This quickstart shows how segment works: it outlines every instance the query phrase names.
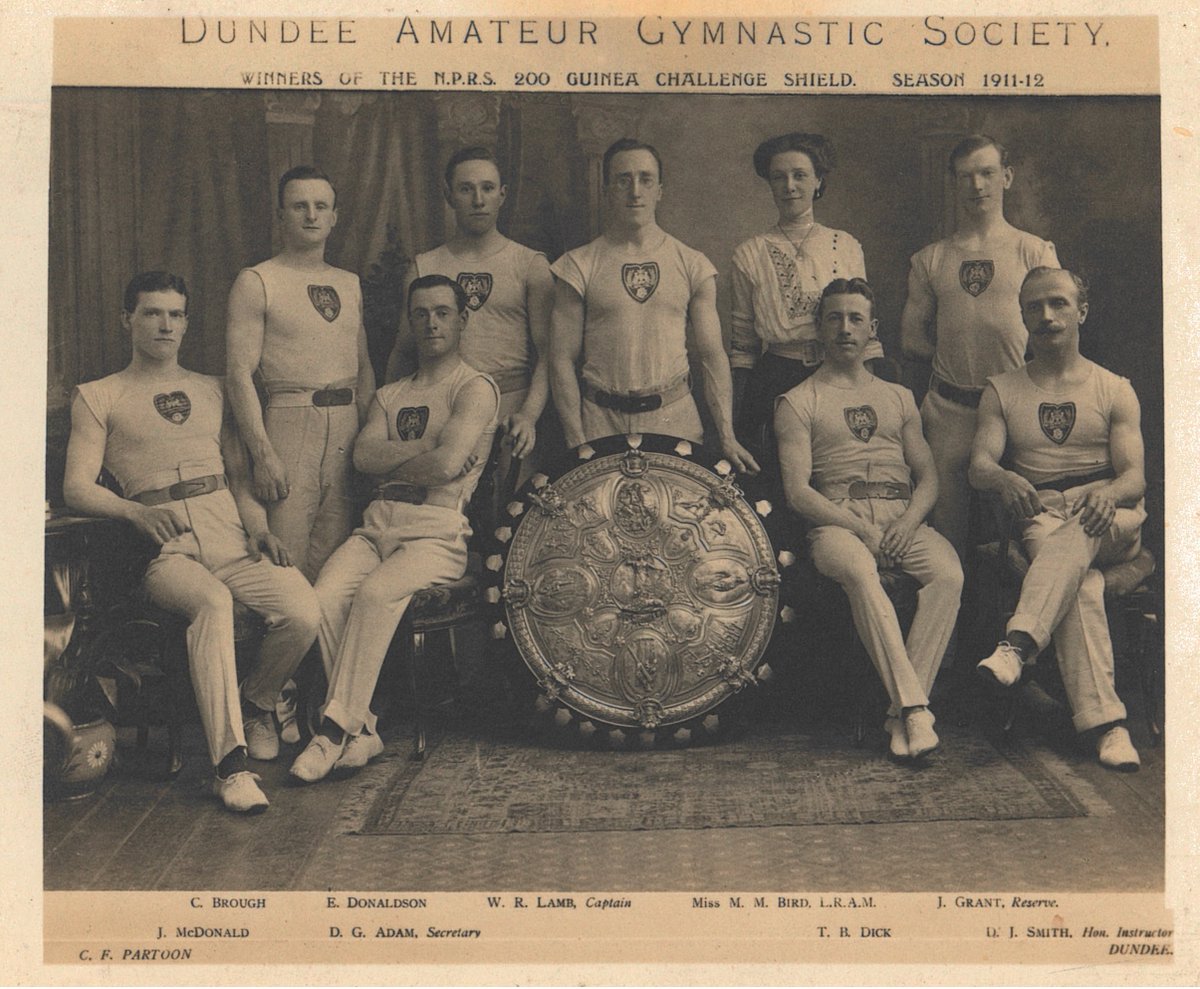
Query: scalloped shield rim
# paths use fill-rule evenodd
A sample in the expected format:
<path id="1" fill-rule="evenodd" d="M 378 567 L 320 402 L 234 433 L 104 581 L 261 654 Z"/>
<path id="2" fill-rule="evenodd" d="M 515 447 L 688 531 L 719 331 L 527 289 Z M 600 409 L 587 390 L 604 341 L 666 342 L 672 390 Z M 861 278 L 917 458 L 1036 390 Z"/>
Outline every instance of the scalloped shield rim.
<path id="1" fill-rule="evenodd" d="M 675 732 L 712 720 L 718 709 L 747 686 L 758 682 L 755 676 L 771 638 L 778 610 L 779 574 L 774 567 L 774 551 L 766 529 L 739 489 L 731 488 L 737 494 L 727 504 L 745 528 L 759 559 L 751 572 L 761 602 L 758 623 L 737 657 L 730 656 L 699 691 L 694 690 L 664 706 L 653 702 L 632 714 L 575 685 L 569 671 L 556 668 L 536 649 L 532 660 L 519 643 L 527 637 L 528 607 L 513 607 L 505 597 L 510 551 L 521 546 L 521 526 L 527 513 L 539 503 L 540 493 L 548 484 L 555 485 L 580 468 L 601 464 L 606 470 L 592 472 L 620 471 L 620 461 L 633 451 L 657 465 L 656 458 L 667 455 L 675 469 L 716 490 L 730 491 L 732 479 L 727 465 L 717 461 L 711 470 L 698 444 L 652 433 L 631 436 L 617 435 L 589 443 L 575 461 L 565 458 L 553 470 L 528 481 L 517 495 L 518 511 L 506 531 L 497 566 L 493 557 L 492 570 L 500 592 L 497 605 L 503 620 L 493 628 L 496 635 L 501 630 L 508 649 L 520 656 L 543 700 L 569 710 L 573 718 L 625 733 Z"/>

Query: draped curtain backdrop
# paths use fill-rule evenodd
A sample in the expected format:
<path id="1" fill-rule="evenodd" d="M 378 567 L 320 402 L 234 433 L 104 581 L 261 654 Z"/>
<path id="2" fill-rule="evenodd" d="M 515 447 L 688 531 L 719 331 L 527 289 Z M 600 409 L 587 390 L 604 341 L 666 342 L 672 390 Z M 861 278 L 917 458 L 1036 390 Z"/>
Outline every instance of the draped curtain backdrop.
<path id="1" fill-rule="evenodd" d="M 53 94 L 52 123 L 47 421 L 47 498 L 59 501 L 71 389 L 78 383 L 118 371 L 130 360 L 130 344 L 120 320 L 123 286 L 138 271 L 161 268 L 184 275 L 190 290 L 189 328 L 180 360 L 193 370 L 222 375 L 225 361 L 224 331 L 228 291 L 240 269 L 271 256 L 277 178 L 270 165 L 270 126 L 262 92 L 84 89 L 56 89 Z M 313 161 L 329 173 L 339 189 L 339 221 L 326 252 L 329 262 L 367 276 L 387 246 L 389 225 L 401 254 L 438 243 L 444 233 L 433 113 L 423 93 L 399 102 L 374 95 L 335 94 L 321 99 L 308 134 Z M 385 354 L 391 338 L 372 340 L 374 355 Z"/>

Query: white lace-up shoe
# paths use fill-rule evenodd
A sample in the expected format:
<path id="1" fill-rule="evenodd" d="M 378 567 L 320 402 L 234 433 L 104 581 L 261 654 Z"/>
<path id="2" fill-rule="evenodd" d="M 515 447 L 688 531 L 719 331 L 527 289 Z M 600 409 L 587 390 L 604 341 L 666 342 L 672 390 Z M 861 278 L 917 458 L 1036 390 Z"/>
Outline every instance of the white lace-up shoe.
<path id="1" fill-rule="evenodd" d="M 254 760 L 267 761 L 275 760 L 279 753 L 279 738 L 276 731 L 273 712 L 263 711 L 243 721 L 248 756 Z"/>
<path id="2" fill-rule="evenodd" d="M 978 673 L 985 678 L 993 681 L 1003 687 L 1013 687 L 1020 679 L 1023 667 L 1021 653 L 1007 641 L 1001 641 L 997 646 L 994 652 L 976 665 Z"/>
<path id="3" fill-rule="evenodd" d="M 327 776 L 343 752 L 346 745 L 345 739 L 339 744 L 324 735 L 316 734 L 292 764 L 290 774 L 304 782 L 316 782 Z"/>
<path id="4" fill-rule="evenodd" d="M 350 736 L 341 755 L 336 762 L 334 768 L 341 769 L 356 769 L 367 765 L 369 761 L 381 754 L 384 749 L 384 744 L 378 734 L 363 732 Z"/>
<path id="5" fill-rule="evenodd" d="M 1136 771 L 1140 766 L 1140 758 L 1132 743 L 1127 729 L 1123 726 L 1116 726 L 1111 728 L 1100 737 L 1097 744 L 1099 760 L 1105 766 L 1119 771 L 1128 772 Z"/>
<path id="6" fill-rule="evenodd" d="M 216 777 L 213 782 L 213 792 L 229 810 L 241 813 L 258 813 L 269 807 L 269 801 L 258 785 L 261 777 L 249 771 L 239 771 L 226 778 Z"/>

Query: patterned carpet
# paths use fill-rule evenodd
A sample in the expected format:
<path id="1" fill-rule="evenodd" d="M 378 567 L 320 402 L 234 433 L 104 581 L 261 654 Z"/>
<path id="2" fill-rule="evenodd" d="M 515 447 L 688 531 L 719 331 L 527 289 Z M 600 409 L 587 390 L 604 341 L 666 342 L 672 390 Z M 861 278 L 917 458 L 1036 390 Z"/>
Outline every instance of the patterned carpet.
<path id="1" fill-rule="evenodd" d="M 403 751 L 388 755 L 359 776 L 356 795 L 346 802 L 339 822 L 343 833 L 422 835 L 630 831 L 936 821 L 1074 818 L 1112 814 L 1111 807 L 1064 763 L 1032 753 L 1016 741 L 1000 749 L 975 732 L 939 725 L 943 746 L 920 767 L 890 762 L 877 748 L 855 749 L 839 738 L 764 730 L 718 744 L 670 751 L 594 751 L 523 740 L 448 735 L 432 748 L 423 764 L 410 762 Z"/>

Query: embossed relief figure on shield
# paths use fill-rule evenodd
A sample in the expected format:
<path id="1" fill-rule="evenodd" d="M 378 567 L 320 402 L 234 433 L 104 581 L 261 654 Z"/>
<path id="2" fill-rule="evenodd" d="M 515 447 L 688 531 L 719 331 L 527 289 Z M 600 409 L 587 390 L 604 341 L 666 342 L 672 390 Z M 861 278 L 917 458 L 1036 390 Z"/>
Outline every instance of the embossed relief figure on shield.
<path id="1" fill-rule="evenodd" d="M 939 482 L 912 395 L 905 387 L 875 378 L 864 366 L 866 351 L 876 332 L 873 292 L 863 279 L 834 279 L 823 291 L 816 315 L 826 360 L 818 371 L 777 400 L 775 421 L 784 486 L 789 507 L 811 525 L 806 538 L 816 570 L 840 583 L 849 598 L 855 627 L 892 701 L 883 727 L 890 737 L 890 752 L 896 758 L 917 760 L 939 745 L 928 696 L 957 616 L 964 574 L 949 541 L 924 523 L 937 498 Z M 879 571 L 886 568 L 907 572 L 921 584 L 916 611 L 907 639 L 902 634 L 894 607 L 880 582 Z"/>
<path id="2" fill-rule="evenodd" d="M 766 139 L 753 152 L 754 171 L 767 182 L 779 216 L 774 227 L 739 244 L 732 257 L 731 363 L 734 387 L 735 422 L 739 439 L 752 448 L 759 442 L 763 425 L 773 413 L 775 399 L 811 375 L 821 363 L 823 351 L 815 319 L 822 289 L 834 278 L 867 278 L 862 247 L 851 234 L 824 226 L 815 220 L 814 205 L 824 194 L 836 161 L 834 145 L 821 134 L 793 132 Z M 884 355 L 878 339 L 870 340 L 865 355 L 869 361 Z"/>

